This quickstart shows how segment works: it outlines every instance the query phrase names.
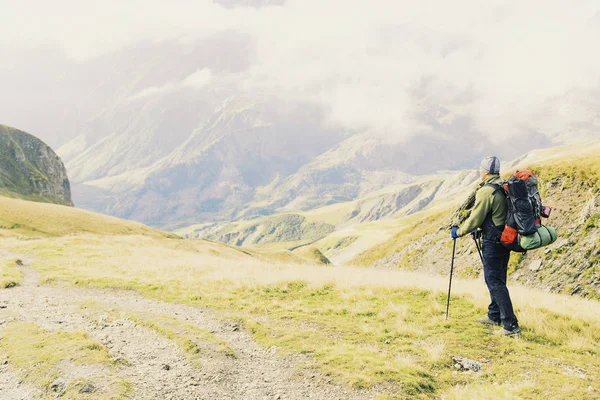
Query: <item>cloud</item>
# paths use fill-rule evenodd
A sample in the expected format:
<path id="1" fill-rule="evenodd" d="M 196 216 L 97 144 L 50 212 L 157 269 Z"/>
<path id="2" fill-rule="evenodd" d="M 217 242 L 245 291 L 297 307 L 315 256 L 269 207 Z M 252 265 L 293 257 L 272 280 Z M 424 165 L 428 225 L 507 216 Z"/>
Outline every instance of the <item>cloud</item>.
<path id="1" fill-rule="evenodd" d="M 594 0 L 579 0 L 574 3 L 548 0 L 474 2 L 469 0 L 447 1 L 355 0 L 289 0 L 285 1 L 233 0 L 212 1 L 206 0 L 144 0 L 89 2 L 58 0 L 53 2 L 24 0 L 20 2 L 0 0 L 4 23 L 0 27 L 0 48 L 59 46 L 77 63 L 143 42 L 177 40 L 183 45 L 224 32 L 236 32 L 251 39 L 257 51 L 249 68 L 233 73 L 202 69 L 184 79 L 146 88 L 129 98 L 140 99 L 175 90 L 183 86 L 200 87 L 230 83 L 235 75 L 234 88 L 247 94 L 265 93 L 318 104 L 328 111 L 330 123 L 353 129 L 364 129 L 408 139 L 416 125 L 423 124 L 421 116 L 424 105 L 436 105 L 451 110 L 451 115 L 468 116 L 479 129 L 494 138 L 519 132 L 544 105 L 547 100 L 573 90 L 600 86 L 600 3 Z M 216 46 L 215 58 L 223 56 Z"/>
<path id="2" fill-rule="evenodd" d="M 144 89 L 129 97 L 127 101 L 135 101 L 147 98 L 148 97 L 155 96 L 175 91 L 179 89 L 186 88 L 201 89 L 210 83 L 212 76 L 211 70 L 207 68 L 203 68 L 198 70 L 181 81 L 179 82 L 169 82 L 160 86 L 152 86 Z"/>
<path id="3" fill-rule="evenodd" d="M 166 84 L 161 86 L 152 86 L 144 89 L 133 95 L 128 98 L 128 101 L 134 101 L 161 94 L 163 94 L 175 90 L 179 85 L 171 83 Z"/>
<path id="4" fill-rule="evenodd" d="M 196 88 L 201 88 L 209 84 L 211 80 L 212 76 L 211 70 L 207 68 L 202 69 L 198 70 L 186 78 L 181 82 L 181 85 Z"/>
<path id="5" fill-rule="evenodd" d="M 600 54 L 592 51 L 600 45 L 597 22 L 592 20 L 600 5 L 593 2 L 579 2 L 577 7 L 558 2 L 472 2 L 362 2 L 358 3 L 341 1 L 316 2 L 306 0 L 291 3 L 282 10 L 270 10 L 271 16 L 260 28 L 272 32 L 262 43 L 259 58 L 262 62 L 254 68 L 249 84 L 286 93 L 291 96 L 304 95 L 330 108 L 332 118 L 348 127 L 372 128 L 383 131 L 410 132 L 411 117 L 422 100 L 450 107 L 454 112 L 471 115 L 480 129 L 496 136 L 513 132 L 550 97 L 560 95 L 571 89 L 592 87 L 600 82 Z M 429 81 L 430 88 L 425 94 L 417 90 L 423 80 Z"/>

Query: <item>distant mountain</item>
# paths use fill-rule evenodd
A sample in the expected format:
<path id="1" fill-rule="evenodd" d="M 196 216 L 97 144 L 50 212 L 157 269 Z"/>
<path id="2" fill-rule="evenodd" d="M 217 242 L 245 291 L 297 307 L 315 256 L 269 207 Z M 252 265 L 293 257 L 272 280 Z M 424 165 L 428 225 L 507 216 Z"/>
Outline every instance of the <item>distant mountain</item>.
<path id="1" fill-rule="evenodd" d="M 205 92 L 190 88 L 181 88 L 175 91 L 115 104 L 112 109 L 98 117 L 101 122 L 92 122 L 93 126 L 113 126 L 114 130 L 105 134 L 93 132 L 79 136 L 59 150 L 72 174 L 76 202 L 82 207 L 164 228 L 175 228 L 196 223 L 258 217 L 284 211 L 305 210 L 345 201 L 350 201 L 387 186 L 408 183 L 416 176 L 473 165 L 490 152 L 506 157 L 521 154 L 511 143 L 495 144 L 472 127 L 467 117 L 458 117 L 441 122 L 430 116 L 421 132 L 414 132 L 402 140 L 366 132 L 349 132 L 329 125 L 321 109 L 308 104 L 287 102 L 277 97 L 220 96 L 210 88 Z M 520 145 L 527 149 L 547 146 L 551 143 L 540 136 Z"/>
<path id="2" fill-rule="evenodd" d="M 220 108 L 212 112 L 205 111 L 195 114 L 190 105 L 188 126 L 178 125 L 173 120 L 169 127 L 159 109 L 168 107 L 167 112 L 183 112 L 174 109 L 185 103 L 198 105 L 187 97 L 193 94 L 180 93 L 171 103 L 161 98 L 145 105 L 146 111 L 136 116 L 130 121 L 131 129 L 126 133 L 119 131 L 71 153 L 68 145 L 61 150 L 67 157 L 67 165 L 73 172 L 78 202 L 85 208 L 98 209 L 114 215 L 146 222 L 155 226 L 166 226 L 187 221 L 197 221 L 234 218 L 247 204 L 253 201 L 257 189 L 296 172 L 326 149 L 330 148 L 343 138 L 343 133 L 329 130 L 318 123 L 318 116 L 294 105 L 285 110 L 274 108 L 271 102 L 223 102 Z"/>
<path id="3" fill-rule="evenodd" d="M 600 94 L 596 91 L 574 92 L 549 100 L 534 119 L 515 136 L 514 132 L 493 138 L 481 129 L 466 105 L 478 101 L 469 94 L 457 100 L 461 104 L 443 104 L 432 88 L 418 86 L 410 93 L 412 108 L 407 126 L 375 131 L 364 128 L 344 128 L 331 120 L 331 110 L 321 103 L 308 100 L 299 95 L 248 86 L 247 78 L 259 53 L 252 37 L 233 32 L 226 32 L 192 42 L 181 40 L 142 44 L 77 63 L 69 63 L 57 56 L 47 56 L 49 72 L 56 80 L 43 80 L 48 87 L 40 96 L 61 92 L 61 98 L 40 98 L 32 105 L 44 110 L 45 103 L 56 107 L 37 120 L 22 114 L 30 98 L 19 99 L 23 106 L 16 107 L 0 99 L 0 104 L 15 109 L 13 118 L 32 120 L 36 130 L 51 129 L 53 142 L 62 144 L 58 151 L 70 172 L 75 202 L 85 208 L 163 228 L 176 228 L 193 224 L 254 218 L 282 212 L 305 211 L 335 203 L 352 201 L 389 186 L 411 183 L 416 176 L 472 167 L 485 155 L 495 154 L 504 159 L 511 159 L 530 150 L 600 135 L 597 111 Z M 6 83 L 10 84 L 10 76 L 38 60 L 28 60 L 7 72 Z M 258 7 L 279 2 L 256 0 L 246 4 Z"/>
<path id="4" fill-rule="evenodd" d="M 68 205 L 72 205 L 70 185 L 64 165 L 54 151 L 40 140 L 29 134 L 7 126 L 0 125 L 0 194 L 33 200 Z"/>
<path id="5" fill-rule="evenodd" d="M 305 210 L 355 199 L 390 185 L 410 183 L 417 176 L 476 162 L 493 146 L 480 135 L 476 148 L 468 147 L 452 136 L 425 132 L 404 141 L 393 142 L 387 138 L 367 133 L 349 133 L 338 129 L 328 128 L 319 110 L 305 104 L 289 104 L 278 98 L 224 100 L 217 106 L 199 105 L 198 93 L 184 91 L 143 101 L 143 110 L 132 115 L 126 131 L 118 131 L 92 143 L 93 138 L 81 137 L 61 148 L 75 182 L 76 201 L 84 207 L 162 227 L 173 228 L 196 223 L 258 217 L 284 211 Z M 181 125 L 170 114 L 182 114 L 187 108 L 192 119 L 179 118 Z"/>
<path id="6" fill-rule="evenodd" d="M 351 250 L 356 247 L 364 250 L 364 246 L 372 246 L 374 242 L 383 241 L 395 230 L 389 230 L 386 224 L 393 226 L 398 219 L 413 215 L 423 218 L 423 211 L 428 212 L 441 204 L 454 203 L 457 197 L 461 202 L 463 194 L 470 192 L 478 178 L 478 171 L 467 170 L 456 172 L 446 172 L 415 178 L 410 183 L 390 186 L 352 201 L 342 202 L 302 212 L 290 212 L 241 221 L 193 225 L 176 231 L 182 236 L 208 239 L 222 242 L 226 244 L 247 247 L 296 249 L 317 243 L 320 251 L 326 252 L 337 261 L 350 259 L 353 254 Z M 368 226 L 378 227 L 371 238 Z"/>

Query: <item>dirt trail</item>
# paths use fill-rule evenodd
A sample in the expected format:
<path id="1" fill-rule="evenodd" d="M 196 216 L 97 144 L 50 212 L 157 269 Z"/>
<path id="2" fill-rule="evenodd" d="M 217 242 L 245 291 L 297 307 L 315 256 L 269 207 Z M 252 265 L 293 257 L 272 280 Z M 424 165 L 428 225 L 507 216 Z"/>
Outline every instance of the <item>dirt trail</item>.
<path id="1" fill-rule="evenodd" d="M 30 268 L 26 259 L 21 269 L 25 278 L 22 286 L 0 290 L 0 303 L 6 306 L 0 314 L 0 337 L 3 323 L 13 319 L 33 322 L 48 330 L 84 331 L 93 339 L 103 344 L 113 358 L 127 360 L 119 366 L 118 375 L 134 385 L 132 399 L 245 399 L 252 400 L 297 399 L 348 400 L 372 398 L 372 393 L 356 391 L 338 386 L 313 371 L 295 368 L 303 358 L 282 358 L 256 344 L 248 332 L 221 321 L 214 311 L 151 300 L 132 292 L 119 290 L 69 289 L 40 286 L 36 272 Z M 212 333 L 228 344 L 236 356 L 232 357 L 209 351 L 200 354 L 200 366 L 193 365 L 181 348 L 167 338 L 124 317 L 113 319 L 98 317 L 98 313 L 89 312 L 81 306 L 85 302 L 93 302 L 106 310 L 115 309 L 128 312 L 150 313 L 171 317 Z M 41 398 L 40 390 L 20 380 L 9 364 L 0 366 L 0 398 L 8 400 Z M 0 355 L 0 365 L 5 360 Z"/>

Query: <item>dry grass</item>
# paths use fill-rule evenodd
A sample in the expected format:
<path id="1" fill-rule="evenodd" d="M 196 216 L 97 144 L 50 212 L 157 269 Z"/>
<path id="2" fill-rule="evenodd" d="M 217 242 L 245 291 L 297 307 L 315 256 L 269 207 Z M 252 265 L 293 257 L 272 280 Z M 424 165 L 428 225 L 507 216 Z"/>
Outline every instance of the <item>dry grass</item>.
<path id="1" fill-rule="evenodd" d="M 524 329 L 523 340 L 507 341 L 490 337 L 488 331 L 472 321 L 483 313 L 489 299 L 483 281 L 454 280 L 450 322 L 444 321 L 447 278 L 410 272 L 331 267 L 281 262 L 279 253 L 249 253 L 205 241 L 171 240 L 139 236 L 109 237 L 86 235 L 28 241 L 9 239 L 3 241 L 4 247 L 15 253 L 28 253 L 45 282 L 131 289 L 161 300 L 215 308 L 227 317 L 244 321 L 257 340 L 266 347 L 277 346 L 282 352 L 310 354 L 325 373 L 358 387 L 380 384 L 397 385 L 402 393 L 428 398 L 447 393 L 455 385 L 465 386 L 460 393 L 498 393 L 493 384 L 510 380 L 515 382 L 515 392 L 526 398 L 539 398 L 534 394 L 556 390 L 560 399 L 564 377 L 562 365 L 584 365 L 590 375 L 600 372 L 597 349 L 600 342 L 600 303 L 518 287 L 510 288 Z M 450 356 L 457 353 L 463 356 L 492 359 L 484 376 L 452 375 Z M 531 394 L 522 384 L 529 381 L 528 371 L 537 367 L 541 360 L 548 360 L 549 364 L 534 374 L 537 381 Z M 144 323 L 164 330 L 164 321 L 145 316 Z M 584 395 L 589 382 L 582 383 L 568 389 Z M 176 330 L 171 327 L 163 332 L 171 334 Z"/>
<path id="2" fill-rule="evenodd" d="M 505 384 L 492 386 L 483 384 L 461 385 L 451 389 L 442 396 L 442 400 L 480 400 L 520 400 L 524 398 L 519 394 L 525 388 L 534 386 L 533 383 L 526 384 L 528 383 L 513 384 L 507 383 Z"/>
<path id="3" fill-rule="evenodd" d="M 167 301 L 215 308 L 225 317 L 243 321 L 258 342 L 266 347 L 277 346 L 279 353 L 306 353 L 325 374 L 356 387 L 379 386 L 401 394 L 381 398 L 509 399 L 568 398 L 593 399 L 598 390 L 600 333 L 600 302 L 552 294 L 517 286 L 509 286 L 524 331 L 521 339 L 512 340 L 491 336 L 488 329 L 475 324 L 474 319 L 484 314 L 489 298 L 483 280 L 454 280 L 450 321 L 444 320 L 447 277 L 427 275 L 413 272 L 327 267 L 308 264 L 306 259 L 285 251 L 248 251 L 206 241 L 167 239 L 166 234 L 142 226 L 71 208 L 0 198 L 0 234 L 3 248 L 15 253 L 28 255 L 46 284 L 133 289 L 143 295 Z M 347 250 L 351 253 L 380 242 L 385 243 L 358 257 L 367 263 L 404 247 L 403 242 L 422 236 L 443 218 L 443 211 L 434 207 L 427 213 L 398 220 L 350 227 L 345 233 L 360 238 Z M 185 346 L 202 333 L 168 319 L 149 314 L 127 316 Z M 452 370 L 451 356 L 455 354 L 486 361 L 483 373 L 463 374 Z M 54 334 L 29 326 L 18 326 L 20 330 L 31 333 L 27 342 L 43 342 Z M 66 342 L 63 357 L 81 337 L 67 335 L 58 339 Z M 575 369 L 584 369 L 587 381 L 568 373 Z M 41 240 L 22 240 L 23 236 L 42 236 Z M 17 332 L 8 330 L 9 337 L 16 341 Z M 10 345 L 10 340 L 2 339 L 0 346 Z M 34 362 L 37 355 L 25 352 Z M 385 241 L 396 232 L 395 240 Z"/>
<path id="4" fill-rule="evenodd" d="M 292 281 L 303 281 L 314 287 L 332 284 L 339 288 L 369 287 L 396 288 L 418 288 L 446 292 L 448 284 L 447 277 L 405 271 L 381 270 L 348 267 L 342 268 L 293 263 L 293 261 L 304 261 L 286 252 L 271 252 L 243 251 L 220 244 L 199 240 L 165 240 L 141 236 L 108 237 L 90 235 L 54 238 L 35 241 L 23 241 L 15 239 L 3 240 L 5 247 L 23 254 L 34 255 L 41 258 L 35 264 L 48 280 L 61 279 L 74 275 L 85 276 L 89 279 L 103 278 L 110 279 L 134 278 L 140 282 L 157 283 L 173 281 L 186 282 L 201 280 L 216 281 L 228 280 L 235 285 L 261 286 Z M 548 293 L 544 291 L 509 284 L 513 301 L 518 308 L 527 311 L 524 322 L 537 326 L 540 322 L 535 310 L 546 310 L 566 316 L 589 320 L 600 320 L 600 302 L 571 296 Z M 474 280 L 453 279 L 452 294 L 466 295 L 478 306 L 487 306 L 489 295 L 482 279 Z M 95 268 L 102 263 L 103 268 Z M 390 305 L 397 308 L 403 305 Z M 444 303 L 437 307 L 445 307 Z"/>
<path id="5" fill-rule="evenodd" d="M 437 339 L 433 339 L 426 341 L 423 345 L 424 350 L 428 353 L 430 361 L 435 363 L 441 361 L 442 357 L 446 355 L 445 349 L 446 345 L 444 341 Z"/>
<path id="6" fill-rule="evenodd" d="M 154 237 L 176 237 L 175 235 L 152 229 L 144 225 L 98 214 L 71 207 L 45 203 L 32 202 L 0 196 L 0 237 L 23 236 L 27 237 L 36 236 L 60 236 L 84 233 L 88 233 L 112 235 L 144 235 Z"/>

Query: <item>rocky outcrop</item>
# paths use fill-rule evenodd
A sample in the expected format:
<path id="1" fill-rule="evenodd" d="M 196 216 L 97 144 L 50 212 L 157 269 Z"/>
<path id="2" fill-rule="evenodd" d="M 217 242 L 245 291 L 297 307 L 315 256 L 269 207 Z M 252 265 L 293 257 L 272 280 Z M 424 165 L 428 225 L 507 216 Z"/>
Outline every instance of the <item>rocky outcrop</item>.
<path id="1" fill-rule="evenodd" d="M 422 185 L 414 184 L 396 191 L 377 196 L 373 196 L 364 200 L 360 200 L 356 208 L 351 214 L 351 219 L 361 223 L 366 222 L 370 222 L 380 220 L 393 215 L 404 208 L 418 197 L 422 193 L 423 189 Z"/>
<path id="2" fill-rule="evenodd" d="M 72 206 L 70 183 L 63 163 L 53 150 L 39 139 L 27 133 L 4 125 L 0 125 L 0 194 L 19 197 L 31 200 L 55 203 Z"/>

